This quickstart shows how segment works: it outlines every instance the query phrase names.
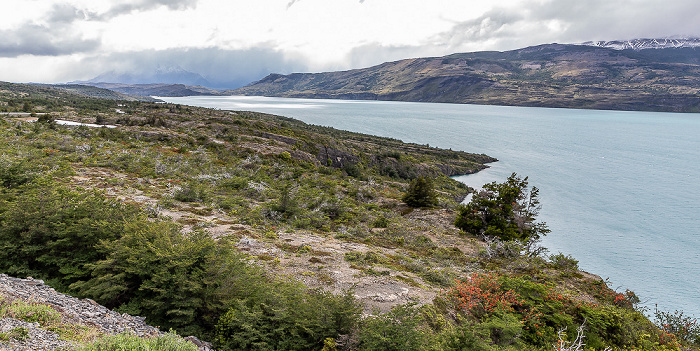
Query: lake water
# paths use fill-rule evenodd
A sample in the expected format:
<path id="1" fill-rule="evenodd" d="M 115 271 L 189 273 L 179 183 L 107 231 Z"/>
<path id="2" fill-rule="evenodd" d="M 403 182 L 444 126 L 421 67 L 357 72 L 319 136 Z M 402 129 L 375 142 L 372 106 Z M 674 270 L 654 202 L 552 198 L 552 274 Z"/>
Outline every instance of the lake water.
<path id="1" fill-rule="evenodd" d="M 609 279 L 618 290 L 634 290 L 652 310 L 655 303 L 663 310 L 681 309 L 700 318 L 700 115 L 686 114 L 557 109 L 422 103 L 269 98 L 261 97 L 169 97 L 161 99 L 169 102 L 222 109 L 259 111 L 291 117 L 313 124 L 400 139 L 404 141 L 491 155 L 501 160 L 478 174 L 455 178 L 477 188 L 487 182 L 504 180 L 513 172 L 529 177 L 530 185 L 539 187 L 542 209 L 539 219 L 546 221 L 552 232 L 542 241 L 551 253 L 562 252 L 574 256 L 582 269 Z"/>

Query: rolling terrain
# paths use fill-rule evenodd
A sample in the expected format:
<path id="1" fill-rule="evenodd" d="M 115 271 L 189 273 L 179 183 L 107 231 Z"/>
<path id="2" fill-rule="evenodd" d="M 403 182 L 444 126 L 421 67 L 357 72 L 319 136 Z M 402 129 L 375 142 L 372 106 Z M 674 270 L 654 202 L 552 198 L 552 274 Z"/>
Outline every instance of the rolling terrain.
<path id="1" fill-rule="evenodd" d="M 698 329 L 681 334 L 674 329 L 683 319 L 668 313 L 670 323 L 655 325 L 638 305 L 640 299 L 631 291 L 618 292 L 598 276 L 579 270 L 576 259 L 562 254 L 549 255 L 534 241 L 508 241 L 468 231 L 456 224 L 464 213 L 481 213 L 459 204 L 470 189 L 448 176 L 479 171 L 495 158 L 306 124 L 289 118 L 253 112 L 216 110 L 174 104 L 97 99 L 56 88 L 0 83 L 0 254 L 0 348 L 44 339 L 52 350 L 68 342 L 79 350 L 104 341 L 129 326 L 137 335 L 117 335 L 118 339 L 145 334 L 140 343 L 153 342 L 156 331 L 140 322 L 209 341 L 219 350 L 260 349 L 309 350 L 544 350 L 571 344 L 585 335 L 585 346 L 593 349 L 698 350 Z M 113 125 L 117 128 L 56 125 L 53 119 Z M 506 212 L 524 199 L 486 200 L 501 206 L 492 213 Z M 407 194 L 422 195 L 431 202 L 425 205 L 410 204 Z M 507 221 L 541 226 L 522 216 Z M 527 207 L 538 207 L 534 186 Z M 83 299 L 79 301 L 63 295 L 57 297 L 51 289 Z M 425 193 L 416 189 L 417 179 L 423 179 Z M 33 123 L 24 118 L 26 113 L 38 115 Z"/>

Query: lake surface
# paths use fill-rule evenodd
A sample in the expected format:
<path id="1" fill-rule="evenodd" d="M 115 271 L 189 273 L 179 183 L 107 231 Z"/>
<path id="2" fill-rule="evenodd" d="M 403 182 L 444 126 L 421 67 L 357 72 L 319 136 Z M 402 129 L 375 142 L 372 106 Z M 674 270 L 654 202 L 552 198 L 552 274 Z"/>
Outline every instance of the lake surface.
<path id="1" fill-rule="evenodd" d="M 551 253 L 562 252 L 574 256 L 582 269 L 610 279 L 613 288 L 634 290 L 651 310 L 656 303 L 662 311 L 680 309 L 700 318 L 700 115 L 661 113 L 558 109 L 424 103 L 294 99 L 255 97 L 167 97 L 162 99 L 169 102 L 222 109 L 259 111 L 291 117 L 313 124 L 400 139 L 404 141 L 491 155 L 501 160 L 478 174 L 455 178 L 475 188 L 492 181 L 503 181 L 513 172 L 529 177 L 530 186 L 539 187 L 542 209 L 539 219 L 546 221 L 552 232 L 542 240 Z"/>

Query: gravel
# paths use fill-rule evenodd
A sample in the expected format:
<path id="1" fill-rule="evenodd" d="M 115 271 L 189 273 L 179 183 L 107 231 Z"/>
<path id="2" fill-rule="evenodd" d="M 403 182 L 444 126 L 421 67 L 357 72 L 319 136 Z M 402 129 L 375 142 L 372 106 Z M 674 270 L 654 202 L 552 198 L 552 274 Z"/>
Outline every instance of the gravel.
<path id="1" fill-rule="evenodd" d="M 118 334 L 126 332 L 142 337 L 158 336 L 163 334 L 160 330 L 145 323 L 145 318 L 116 312 L 105 307 L 90 299 L 79 299 L 56 291 L 41 280 L 30 277 L 23 279 L 11 277 L 5 274 L 0 274 L 0 294 L 10 301 L 18 299 L 27 302 L 49 305 L 61 314 L 64 323 L 97 327 L 100 334 Z M 16 328 L 25 328 L 28 332 L 28 337 L 24 340 L 12 340 L 0 342 L 0 350 L 54 350 L 62 348 L 69 348 L 75 344 L 59 339 L 57 334 L 41 328 L 38 323 L 29 323 L 19 320 L 3 317 L 0 321 L 0 332 L 7 332 Z M 211 344 L 201 342 L 200 350 L 211 350 Z M 187 340 L 195 341 L 196 337 Z"/>

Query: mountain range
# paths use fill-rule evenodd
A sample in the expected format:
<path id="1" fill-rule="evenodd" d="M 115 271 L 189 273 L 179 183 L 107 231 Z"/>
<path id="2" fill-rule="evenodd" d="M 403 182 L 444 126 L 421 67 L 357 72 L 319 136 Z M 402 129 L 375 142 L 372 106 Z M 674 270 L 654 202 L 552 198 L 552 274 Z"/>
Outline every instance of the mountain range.
<path id="1" fill-rule="evenodd" d="M 580 44 L 585 45 L 603 47 L 619 50 L 631 49 L 634 50 L 657 49 L 672 48 L 693 48 L 700 47 L 700 38 L 665 38 L 661 39 L 639 39 L 625 40 L 603 41 L 589 41 Z"/>
<path id="2" fill-rule="evenodd" d="M 166 84 L 177 84 L 192 85 L 211 86 L 210 82 L 200 74 L 188 71 L 178 66 L 157 66 L 154 71 L 144 70 L 140 72 L 127 72 L 111 71 L 101 74 L 96 77 L 86 81 L 70 82 L 76 83 L 93 85 L 95 83 L 110 83 L 133 84 L 151 84 L 155 83 Z"/>
<path id="3" fill-rule="evenodd" d="M 373 67 L 337 72 L 315 73 L 298 73 L 287 75 L 273 74 L 245 87 L 225 92 L 234 95 L 252 95 L 309 98 L 356 99 L 528 106 L 571 108 L 688 112 L 700 112 L 700 51 L 690 46 L 673 47 L 657 45 L 655 50 L 641 50 L 642 45 L 637 45 L 635 49 L 625 49 L 623 42 L 591 43 L 586 45 L 549 44 L 502 52 L 480 52 L 455 54 L 441 57 L 417 58 L 384 63 Z"/>
<path id="4" fill-rule="evenodd" d="M 241 88 L 223 91 L 212 89 L 204 77 L 176 66 L 159 68 L 149 73 L 107 73 L 80 83 L 108 89 L 129 95 L 152 96 L 247 95 L 286 97 L 407 101 L 596 109 L 684 112 L 700 112 L 700 106 L 700 38 L 669 38 L 602 41 L 593 41 L 577 44 L 546 44 L 503 52 L 491 51 L 453 54 L 441 57 L 415 58 L 383 63 L 372 67 L 344 71 L 317 73 L 272 74 Z"/>

